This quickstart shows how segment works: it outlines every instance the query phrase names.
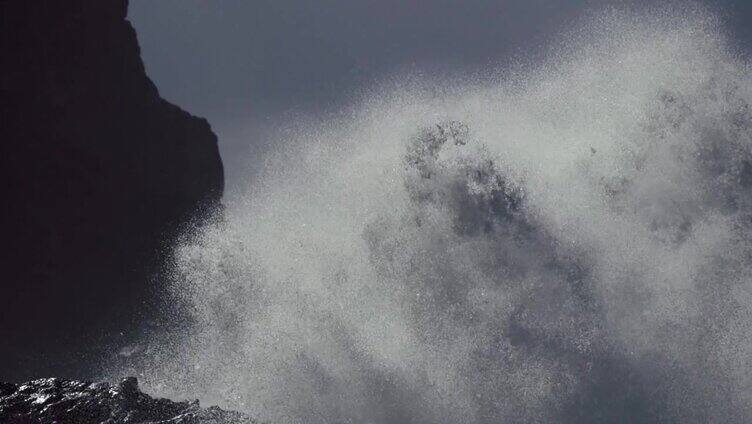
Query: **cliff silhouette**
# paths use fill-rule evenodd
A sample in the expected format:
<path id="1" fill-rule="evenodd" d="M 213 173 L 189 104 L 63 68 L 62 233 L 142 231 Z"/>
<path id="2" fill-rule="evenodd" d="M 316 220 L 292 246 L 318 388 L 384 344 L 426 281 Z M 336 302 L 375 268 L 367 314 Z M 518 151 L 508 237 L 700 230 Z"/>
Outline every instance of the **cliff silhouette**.
<path id="1" fill-rule="evenodd" d="M 171 239 L 185 226 L 207 217 L 222 195 L 224 178 L 216 137 L 205 119 L 195 117 L 162 99 L 145 72 L 135 31 L 126 18 L 128 1 L 75 0 L 62 2 L 11 1 L 0 3 L 0 14 L 4 61 L 0 73 L 3 188 L 3 275 L 0 287 L 0 374 L 7 382 L 49 375 L 87 377 L 91 363 L 138 332 L 144 324 L 158 315 L 159 273 L 169 258 Z"/>

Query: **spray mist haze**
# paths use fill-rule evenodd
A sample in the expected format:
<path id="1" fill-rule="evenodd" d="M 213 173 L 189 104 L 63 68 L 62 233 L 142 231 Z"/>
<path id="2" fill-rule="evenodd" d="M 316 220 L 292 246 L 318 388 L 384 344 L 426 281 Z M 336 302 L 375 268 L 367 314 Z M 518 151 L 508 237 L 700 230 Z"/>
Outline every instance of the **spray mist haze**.
<path id="1" fill-rule="evenodd" d="M 752 418 L 752 286 L 751 214 L 752 186 L 752 79 L 748 60 L 730 51 L 715 19 L 702 11 L 638 14 L 613 11 L 599 15 L 552 50 L 546 61 L 493 79 L 441 86 L 442 82 L 412 79 L 374 90 L 338 119 L 290 123 L 277 133 L 276 148 L 242 198 L 230 201 L 220 222 L 192 234 L 178 247 L 171 289 L 179 315 L 190 317 L 182 330 L 155 335 L 139 370 L 154 393 L 179 397 L 196 396 L 278 423 L 750 422 Z"/>

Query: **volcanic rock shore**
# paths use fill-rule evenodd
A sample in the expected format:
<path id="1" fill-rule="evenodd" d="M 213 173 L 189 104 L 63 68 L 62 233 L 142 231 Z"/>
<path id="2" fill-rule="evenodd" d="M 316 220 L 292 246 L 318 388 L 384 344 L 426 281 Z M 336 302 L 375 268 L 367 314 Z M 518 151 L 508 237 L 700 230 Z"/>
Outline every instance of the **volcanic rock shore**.
<path id="1" fill-rule="evenodd" d="M 239 412 L 227 411 L 215 406 L 204 408 L 200 407 L 198 401 L 175 402 L 167 399 L 156 399 L 139 391 L 137 379 L 132 376 L 115 385 L 52 378 L 38 379 L 22 384 L 0 383 L 0 422 L 7 424 L 105 424 L 127 423 L 150 424 L 252 424 L 257 422 Z"/>

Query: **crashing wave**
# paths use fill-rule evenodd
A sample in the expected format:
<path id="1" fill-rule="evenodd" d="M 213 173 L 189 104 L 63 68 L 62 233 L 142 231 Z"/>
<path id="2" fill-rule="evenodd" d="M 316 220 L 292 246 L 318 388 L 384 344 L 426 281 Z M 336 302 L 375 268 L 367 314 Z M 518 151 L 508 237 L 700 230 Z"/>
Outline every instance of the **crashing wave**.
<path id="1" fill-rule="evenodd" d="M 175 309 L 188 320 L 181 330 L 153 336 L 148 353 L 134 365 L 154 392 L 175 396 L 196 395 L 274 422 L 470 423 L 501 422 L 749 422 L 752 417 L 752 376 L 747 363 L 752 354 L 752 292 L 751 288 L 752 84 L 748 61 L 729 50 L 712 16 L 688 12 L 642 16 L 612 12 L 601 16 L 557 50 L 546 64 L 494 82 L 476 82 L 435 95 L 428 89 L 404 87 L 363 101 L 344 121 L 281 130 L 279 147 L 244 198 L 228 205 L 224 220 L 191 236 L 178 250 L 174 283 Z"/>

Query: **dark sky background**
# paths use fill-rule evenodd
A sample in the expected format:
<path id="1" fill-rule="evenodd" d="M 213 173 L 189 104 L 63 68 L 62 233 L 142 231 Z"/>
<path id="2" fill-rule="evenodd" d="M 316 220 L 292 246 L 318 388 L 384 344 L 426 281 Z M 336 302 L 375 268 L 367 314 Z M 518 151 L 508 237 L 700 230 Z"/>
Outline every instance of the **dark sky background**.
<path id="1" fill-rule="evenodd" d="M 333 111 L 394 72 L 457 74 L 497 67 L 510 58 L 535 55 L 563 30 L 576 24 L 583 15 L 607 5 L 607 1 L 589 0 L 282 0 L 161 0 L 131 0 L 129 16 L 137 31 L 147 72 L 157 85 L 164 97 L 194 114 L 206 117 L 218 135 L 229 189 L 242 186 L 263 146 L 264 132 L 271 129 L 287 116 Z M 742 50 L 752 45 L 752 0 L 706 0 L 706 4 L 721 14 Z M 635 8 L 649 1 L 630 1 Z"/>

